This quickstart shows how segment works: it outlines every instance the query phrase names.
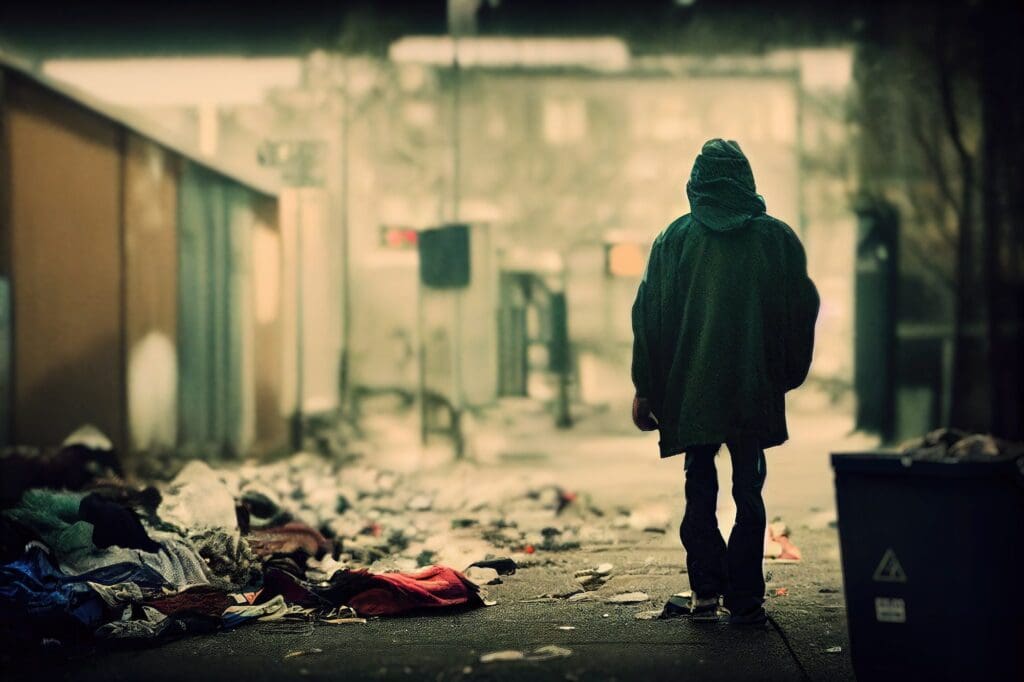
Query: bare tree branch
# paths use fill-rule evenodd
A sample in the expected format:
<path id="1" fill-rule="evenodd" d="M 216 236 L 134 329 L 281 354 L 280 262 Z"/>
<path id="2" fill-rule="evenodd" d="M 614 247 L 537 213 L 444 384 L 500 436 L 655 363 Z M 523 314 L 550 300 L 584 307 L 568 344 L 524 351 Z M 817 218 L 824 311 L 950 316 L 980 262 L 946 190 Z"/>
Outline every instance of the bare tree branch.
<path id="1" fill-rule="evenodd" d="M 940 191 L 944 198 L 958 215 L 962 212 L 962 207 L 951 188 L 946 167 L 941 157 L 941 152 L 934 148 L 925 132 L 923 118 L 918 107 L 914 106 L 911 113 L 912 120 L 910 128 L 912 136 L 918 144 L 926 161 L 930 167 Z"/>

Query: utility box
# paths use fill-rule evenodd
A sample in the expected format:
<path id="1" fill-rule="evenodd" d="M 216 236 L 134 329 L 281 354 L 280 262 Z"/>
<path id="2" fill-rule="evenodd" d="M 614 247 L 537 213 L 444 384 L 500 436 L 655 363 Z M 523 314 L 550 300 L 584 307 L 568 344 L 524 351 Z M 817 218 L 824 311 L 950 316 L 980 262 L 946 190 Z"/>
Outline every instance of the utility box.
<path id="1" fill-rule="evenodd" d="M 922 461 L 888 453 L 833 454 L 839 530 L 852 662 L 859 680 L 1024 680 L 1024 586 L 1021 582 L 1024 553 L 1021 530 L 1024 526 L 1024 457 L 950 462 Z"/>
<path id="2" fill-rule="evenodd" d="M 457 289 L 469 286 L 471 277 L 470 226 L 466 224 L 448 224 L 444 226 L 421 230 L 418 240 L 421 282 L 424 286 L 440 289 Z"/>

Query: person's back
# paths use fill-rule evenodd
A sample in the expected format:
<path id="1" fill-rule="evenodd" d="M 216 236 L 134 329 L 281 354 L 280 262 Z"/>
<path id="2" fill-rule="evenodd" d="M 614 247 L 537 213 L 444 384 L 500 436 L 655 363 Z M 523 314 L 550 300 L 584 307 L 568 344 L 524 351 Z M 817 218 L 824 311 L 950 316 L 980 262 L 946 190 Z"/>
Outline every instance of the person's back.
<path id="1" fill-rule="evenodd" d="M 736 143 L 715 139 L 705 144 L 695 163 L 687 189 L 692 211 L 670 224 L 655 241 L 633 310 L 634 345 L 633 378 L 637 393 L 633 411 L 640 429 L 659 428 L 662 457 L 687 452 L 687 515 L 682 528 L 694 593 L 710 600 L 725 591 L 727 608 L 730 596 L 725 544 L 713 519 L 717 485 L 713 458 L 722 443 L 728 444 L 734 463 L 734 490 L 739 511 L 728 554 L 730 567 L 734 560 L 731 544 L 737 544 L 735 573 L 749 576 L 732 597 L 734 610 L 760 609 L 764 580 L 751 577 L 760 569 L 764 514 L 760 491 L 764 476 L 763 449 L 783 443 L 788 437 L 784 409 L 784 393 L 802 383 L 809 367 L 819 300 L 806 272 L 806 261 L 800 241 L 789 227 L 766 214 L 764 200 L 757 194 L 749 164 Z"/>

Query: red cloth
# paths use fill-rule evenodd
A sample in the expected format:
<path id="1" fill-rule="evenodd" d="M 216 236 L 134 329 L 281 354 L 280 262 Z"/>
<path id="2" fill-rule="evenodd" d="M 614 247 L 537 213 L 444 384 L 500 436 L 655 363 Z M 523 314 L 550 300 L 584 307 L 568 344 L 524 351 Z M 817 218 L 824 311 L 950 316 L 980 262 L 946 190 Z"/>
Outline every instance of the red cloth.
<path id="1" fill-rule="evenodd" d="M 414 610 L 462 606 L 473 607 L 483 606 L 477 587 L 456 570 L 441 566 L 432 566 L 413 573 L 399 573 L 371 574 L 365 571 L 348 571 L 349 576 L 359 583 L 360 590 L 343 601 L 361 616 L 382 616 L 395 615 Z"/>
<path id="2" fill-rule="evenodd" d="M 174 594 L 156 599 L 146 600 L 143 604 L 153 607 L 165 615 L 172 616 L 190 613 L 194 613 L 210 617 L 220 617 L 226 608 L 235 605 L 233 598 L 225 591 L 212 586 L 196 586 Z"/>

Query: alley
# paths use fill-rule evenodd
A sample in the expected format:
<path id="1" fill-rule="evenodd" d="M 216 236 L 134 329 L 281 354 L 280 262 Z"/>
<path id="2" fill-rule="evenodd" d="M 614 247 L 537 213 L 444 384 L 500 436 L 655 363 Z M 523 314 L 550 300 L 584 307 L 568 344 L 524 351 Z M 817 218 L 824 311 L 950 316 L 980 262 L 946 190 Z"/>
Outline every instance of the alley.
<path id="1" fill-rule="evenodd" d="M 6 680 L 538 680 L 582 681 L 1024 679 L 1020 525 L 1024 511 L 1024 205 L 1024 63 L 1014 49 L 1024 31 L 1024 4 L 974 0 L 819 3 L 813 0 L 297 0 L 273 4 L 11 0 L 0 5 L 0 679 Z"/>
<path id="2" fill-rule="evenodd" d="M 628 432 L 623 417 L 600 410 L 582 417 L 575 431 L 555 430 L 541 405 L 520 402 L 503 406 L 498 419 L 482 415 L 470 460 L 455 463 L 446 444 L 424 449 L 409 446 L 408 414 L 379 415 L 369 421 L 362 457 L 343 468 L 357 473 L 363 466 L 397 475 L 396 493 L 380 506 L 403 502 L 421 511 L 379 516 L 385 536 L 413 516 L 435 561 L 461 569 L 488 556 L 512 556 L 519 569 L 482 588 L 492 606 L 472 610 L 370 620 L 366 623 L 270 622 L 165 643 L 158 648 L 109 650 L 89 659 L 88 667 L 58 655 L 29 663 L 24 680 L 42 671 L 70 679 L 213 679 L 228 676 L 258 680 L 297 676 L 335 680 L 340 674 L 377 679 L 672 679 L 698 673 L 705 679 L 801 679 L 801 665 L 813 679 L 852 679 L 846 636 L 831 476 L 827 463 L 828 449 L 865 447 L 872 442 L 863 436 L 848 436 L 850 420 L 835 412 L 795 412 L 793 441 L 771 453 L 767 496 L 770 516 L 783 518 L 803 556 L 800 562 L 766 560 L 768 609 L 788 638 L 799 664 L 772 626 L 739 632 L 722 624 L 655 619 L 669 596 L 689 588 L 676 529 L 681 515 L 681 459 L 659 460 L 651 438 Z M 498 520 L 514 523 L 531 549 L 482 541 L 481 527 Z M 544 491 L 557 486 L 575 498 L 560 515 L 543 500 L 522 500 L 524 491 Z M 584 590 L 575 574 L 604 564 L 609 579 Z M 403 558 L 424 549 L 414 544 L 376 562 L 376 568 L 403 567 Z M 324 461 L 302 454 L 293 460 L 300 476 Z M 515 651 L 541 660 L 482 660 L 501 651 Z M 720 514 L 726 529 L 732 512 L 728 495 L 722 495 Z M 546 549 L 543 528 L 561 531 Z M 615 603 L 616 595 L 631 595 L 626 603 Z"/>

